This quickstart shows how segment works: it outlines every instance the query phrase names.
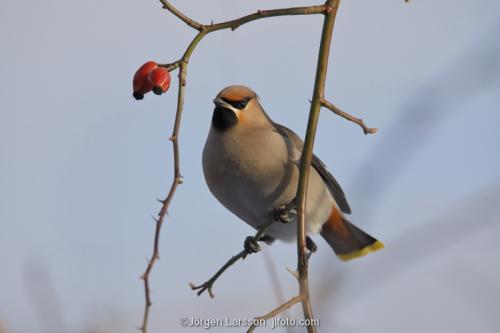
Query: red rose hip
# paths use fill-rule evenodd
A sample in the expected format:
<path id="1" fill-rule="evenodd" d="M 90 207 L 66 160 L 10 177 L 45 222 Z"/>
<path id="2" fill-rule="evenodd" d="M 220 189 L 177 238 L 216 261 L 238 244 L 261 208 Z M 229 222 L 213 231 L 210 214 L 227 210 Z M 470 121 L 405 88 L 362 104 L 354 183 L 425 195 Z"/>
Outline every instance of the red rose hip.
<path id="1" fill-rule="evenodd" d="M 152 88 L 152 90 L 155 94 L 160 95 L 168 90 L 171 80 L 170 73 L 165 68 L 159 67 L 155 69 L 149 74 L 149 83 Z"/>
<path id="2" fill-rule="evenodd" d="M 142 100 L 145 94 L 152 90 L 153 86 L 150 84 L 149 77 L 150 73 L 158 67 L 157 63 L 153 61 L 148 61 L 139 68 L 136 72 L 133 79 L 133 95 L 136 100 Z"/>

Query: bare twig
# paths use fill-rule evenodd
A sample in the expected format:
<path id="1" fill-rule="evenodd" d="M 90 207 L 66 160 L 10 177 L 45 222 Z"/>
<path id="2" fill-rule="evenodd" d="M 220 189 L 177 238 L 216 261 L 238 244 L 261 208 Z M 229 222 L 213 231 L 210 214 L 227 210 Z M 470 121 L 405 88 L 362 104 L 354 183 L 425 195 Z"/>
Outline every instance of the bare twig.
<path id="1" fill-rule="evenodd" d="M 192 20 L 177 9 L 167 1 L 163 0 L 160 0 L 164 8 L 168 10 L 191 27 L 201 32 L 203 31 L 212 32 L 225 29 L 235 30 L 242 25 L 259 19 L 271 17 L 284 16 L 300 15 L 321 14 L 327 12 L 327 7 L 323 5 L 277 9 L 269 10 L 259 10 L 255 13 L 244 16 L 237 19 L 214 24 L 204 25 Z"/>
<path id="2" fill-rule="evenodd" d="M 227 261 L 211 278 L 202 284 L 198 286 L 192 283 L 189 283 L 190 288 L 193 290 L 198 290 L 196 295 L 200 296 L 206 289 L 211 298 L 215 297 L 212 291 L 213 285 L 220 276 L 226 270 L 236 262 L 241 259 L 243 259 L 247 256 L 247 252 L 245 249 L 240 252 Z"/>
<path id="3" fill-rule="evenodd" d="M 174 70 L 180 67 L 182 60 L 179 60 L 173 63 L 167 64 L 160 64 L 157 66 L 166 68 L 169 72 Z"/>
<path id="4" fill-rule="evenodd" d="M 185 15 L 177 9 L 168 1 L 161 0 L 159 1 L 163 4 L 163 8 L 167 9 L 169 11 L 181 20 L 191 27 L 197 30 L 201 31 L 203 26 L 203 25 L 191 19 Z"/>
<path id="5" fill-rule="evenodd" d="M 308 259 L 306 249 L 306 230 L 305 226 L 306 196 L 308 184 L 309 172 L 312 159 L 314 142 L 321 106 L 321 101 L 324 97 L 324 90 L 328 65 L 329 54 L 336 15 L 340 0 L 327 0 L 326 5 L 329 9 L 325 15 L 321 39 L 313 95 L 310 110 L 305 140 L 301 157 L 299 182 L 297 190 L 296 198 L 298 205 L 297 244 L 298 263 L 297 268 L 299 275 L 299 288 L 302 299 L 302 305 L 304 316 L 308 323 L 312 323 L 313 315 L 309 292 L 308 277 Z M 308 333 L 315 333 L 317 329 L 312 325 L 308 325 L 307 328 Z"/>
<path id="6" fill-rule="evenodd" d="M 242 25 L 247 23 L 253 21 L 264 18 L 282 16 L 300 15 L 321 14 L 326 12 L 327 7 L 323 5 L 319 5 L 317 6 L 299 7 L 279 9 L 269 10 L 258 10 L 256 13 L 244 16 L 238 19 L 206 26 L 206 30 L 213 31 L 224 29 L 229 29 L 234 30 Z"/>
<path id="7" fill-rule="evenodd" d="M 341 110 L 333 104 L 324 98 L 322 98 L 321 101 L 321 105 L 327 108 L 336 114 L 342 117 L 347 120 L 348 120 L 357 124 L 362 128 L 365 135 L 368 134 L 373 134 L 377 132 L 377 128 L 370 128 L 365 125 L 362 119 L 357 118 Z"/>
<path id="8" fill-rule="evenodd" d="M 236 262 L 241 259 L 245 259 L 248 254 L 254 253 L 249 251 L 246 248 L 228 260 L 211 278 L 202 284 L 197 286 L 192 283 L 188 283 L 192 290 L 198 290 L 197 295 L 201 295 L 206 289 L 210 297 L 212 298 L 215 296 L 212 291 L 213 285 L 218 278 L 231 266 Z M 276 221 L 271 220 L 266 223 L 260 226 L 257 232 L 253 237 L 255 241 L 258 241 L 264 234 L 267 229 Z"/>
<path id="9" fill-rule="evenodd" d="M 303 301 L 303 295 L 299 295 L 294 297 L 268 313 L 262 316 L 256 317 L 255 318 L 254 322 L 249 328 L 246 333 L 251 333 L 256 329 L 258 321 L 267 320 L 275 317 L 282 312 L 288 309 L 294 305 L 302 301 Z"/>

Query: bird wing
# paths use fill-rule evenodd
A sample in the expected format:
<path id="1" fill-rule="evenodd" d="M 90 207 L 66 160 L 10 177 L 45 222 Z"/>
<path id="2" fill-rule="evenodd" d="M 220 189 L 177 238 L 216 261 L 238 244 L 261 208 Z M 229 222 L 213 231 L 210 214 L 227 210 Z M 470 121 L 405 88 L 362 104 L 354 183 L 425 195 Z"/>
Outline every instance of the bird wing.
<path id="1" fill-rule="evenodd" d="M 327 169 L 323 162 L 315 155 L 313 153 L 312 164 L 311 162 L 312 167 L 316 170 L 321 177 L 325 183 L 328 189 L 342 212 L 347 214 L 351 214 L 351 209 L 345 197 L 345 195 L 341 187 L 332 175 Z M 282 135 L 285 139 L 290 141 L 293 146 L 301 153 L 303 148 L 303 141 L 298 135 L 288 128 L 282 125 L 273 122 L 274 125 L 278 133 Z"/>

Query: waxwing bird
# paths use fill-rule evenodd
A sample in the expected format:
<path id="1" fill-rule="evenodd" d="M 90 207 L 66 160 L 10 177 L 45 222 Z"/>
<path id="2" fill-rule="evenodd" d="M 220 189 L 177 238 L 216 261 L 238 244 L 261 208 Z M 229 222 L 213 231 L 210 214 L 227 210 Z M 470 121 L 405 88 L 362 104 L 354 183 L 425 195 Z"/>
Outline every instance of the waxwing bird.
<path id="1" fill-rule="evenodd" d="M 207 185 L 214 196 L 229 210 L 255 229 L 261 225 L 276 217 L 276 211 L 292 202 L 295 197 L 298 184 L 300 158 L 303 146 L 302 140 L 291 130 L 272 121 L 263 109 L 255 92 L 244 86 L 235 85 L 224 88 L 214 99 L 215 108 L 213 114 L 211 126 L 203 152 L 203 169 Z M 383 247 L 382 243 L 349 222 L 343 214 L 352 213 L 340 186 L 318 157 L 313 156 L 310 172 L 306 206 L 306 230 L 308 235 L 320 233 L 341 260 L 347 260 L 362 256 Z M 290 223 L 273 223 L 266 232 L 266 241 L 277 239 L 284 241 L 292 241 L 296 239 L 296 218 Z M 308 236 L 308 249 L 315 247 Z"/>

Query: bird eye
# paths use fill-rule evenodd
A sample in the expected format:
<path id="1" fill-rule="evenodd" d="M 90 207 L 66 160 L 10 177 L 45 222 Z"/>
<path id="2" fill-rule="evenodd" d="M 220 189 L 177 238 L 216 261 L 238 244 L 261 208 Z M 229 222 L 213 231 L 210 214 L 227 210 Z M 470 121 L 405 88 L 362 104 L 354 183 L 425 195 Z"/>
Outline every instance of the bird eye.
<path id="1" fill-rule="evenodd" d="M 248 100 L 244 100 L 242 101 L 241 101 L 237 103 L 236 103 L 235 107 L 241 110 L 242 109 L 243 109 L 247 106 L 248 102 Z"/>

